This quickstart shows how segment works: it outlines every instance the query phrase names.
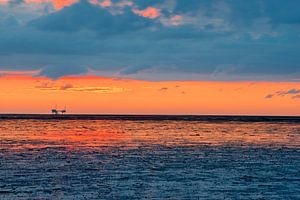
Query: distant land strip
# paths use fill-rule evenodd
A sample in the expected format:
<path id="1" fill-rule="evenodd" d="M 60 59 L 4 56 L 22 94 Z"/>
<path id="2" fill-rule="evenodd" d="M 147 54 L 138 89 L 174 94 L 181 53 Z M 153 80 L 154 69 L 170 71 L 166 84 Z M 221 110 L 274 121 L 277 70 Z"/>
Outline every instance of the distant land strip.
<path id="1" fill-rule="evenodd" d="M 44 114 L 0 114 L 0 120 L 24 120 L 28 119 L 29 120 L 126 120 L 137 121 L 152 120 L 157 121 L 166 120 L 189 121 L 193 121 L 228 122 L 232 121 L 235 122 L 283 122 L 300 123 L 300 116 L 251 116 L 229 115 L 124 115 L 92 114 L 66 114 L 62 115 Z"/>

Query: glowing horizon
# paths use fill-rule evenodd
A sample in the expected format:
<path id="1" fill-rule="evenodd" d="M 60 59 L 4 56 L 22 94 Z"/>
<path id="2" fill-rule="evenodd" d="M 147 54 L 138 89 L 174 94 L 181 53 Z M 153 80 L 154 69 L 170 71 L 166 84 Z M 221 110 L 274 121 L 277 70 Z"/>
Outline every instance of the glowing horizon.
<path id="1" fill-rule="evenodd" d="M 294 82 L 260 82 L 246 81 L 240 82 L 176 81 L 147 81 L 128 79 L 120 79 L 91 76 L 74 76 L 65 77 L 55 80 L 43 77 L 34 77 L 27 75 L 8 75 L 0 77 L 0 94 L 1 98 L 0 113 L 50 113 L 50 111 L 56 104 L 59 108 L 63 108 L 66 104 L 69 114 L 168 114 L 223 115 L 299 115 L 300 112 L 298 108 L 300 99 L 298 93 L 298 84 Z"/>

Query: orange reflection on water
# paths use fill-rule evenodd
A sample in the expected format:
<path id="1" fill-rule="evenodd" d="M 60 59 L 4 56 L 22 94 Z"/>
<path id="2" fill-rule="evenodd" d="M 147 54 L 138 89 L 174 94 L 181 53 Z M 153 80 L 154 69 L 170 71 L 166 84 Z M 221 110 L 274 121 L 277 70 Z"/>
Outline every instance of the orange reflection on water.
<path id="1" fill-rule="evenodd" d="M 235 122 L 227 123 L 180 121 L 137 121 L 111 120 L 17 120 L 4 120 L 0 122 L 0 131 L 1 149 L 17 149 L 38 148 L 55 147 L 78 148 L 113 147 L 135 148 L 141 146 L 157 145 L 172 146 L 199 146 L 203 145 L 218 146 L 251 146 L 282 147 L 280 146 L 300 148 L 300 124 L 282 123 L 247 123 Z"/>

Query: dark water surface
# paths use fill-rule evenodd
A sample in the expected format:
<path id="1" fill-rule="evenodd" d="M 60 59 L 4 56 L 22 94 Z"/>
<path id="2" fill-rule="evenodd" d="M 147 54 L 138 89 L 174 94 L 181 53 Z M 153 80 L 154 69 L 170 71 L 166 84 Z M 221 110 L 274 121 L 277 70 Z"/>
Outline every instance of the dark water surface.
<path id="1" fill-rule="evenodd" d="M 92 119 L 84 120 L 71 118 L 67 120 L 55 119 L 35 119 L 29 118 L 21 119 L 3 118 L 0 123 L 0 199 L 177 199 L 300 199 L 300 124 L 295 120 L 235 120 L 222 120 L 146 119 L 106 119 L 98 120 Z"/>

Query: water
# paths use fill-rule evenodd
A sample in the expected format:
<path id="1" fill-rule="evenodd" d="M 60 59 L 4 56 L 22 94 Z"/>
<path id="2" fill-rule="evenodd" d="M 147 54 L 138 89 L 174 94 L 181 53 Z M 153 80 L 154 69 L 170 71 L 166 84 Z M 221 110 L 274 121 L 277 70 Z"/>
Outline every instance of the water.
<path id="1" fill-rule="evenodd" d="M 300 199 L 300 123 L 294 122 L 258 122 L 199 120 L 154 120 L 126 120 L 122 119 L 106 120 L 88 120 L 28 119 L 0 120 L 0 199 L 176 199 Z"/>

